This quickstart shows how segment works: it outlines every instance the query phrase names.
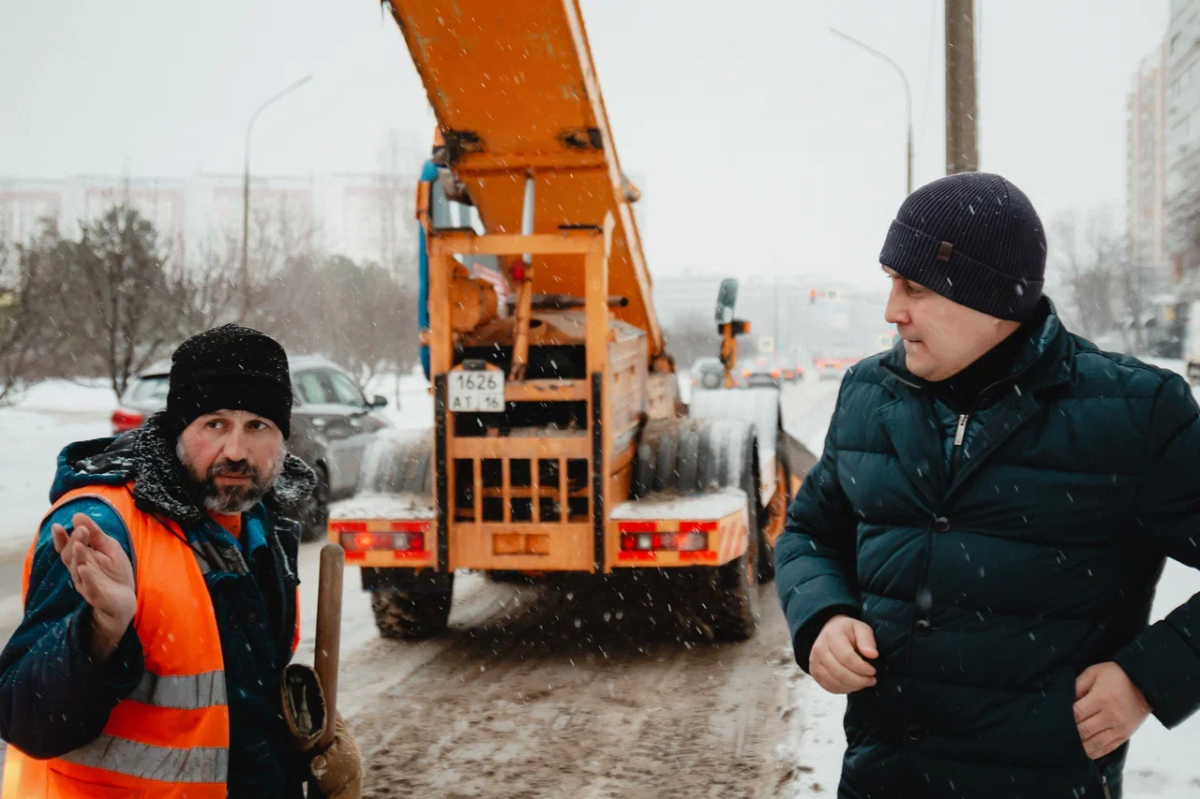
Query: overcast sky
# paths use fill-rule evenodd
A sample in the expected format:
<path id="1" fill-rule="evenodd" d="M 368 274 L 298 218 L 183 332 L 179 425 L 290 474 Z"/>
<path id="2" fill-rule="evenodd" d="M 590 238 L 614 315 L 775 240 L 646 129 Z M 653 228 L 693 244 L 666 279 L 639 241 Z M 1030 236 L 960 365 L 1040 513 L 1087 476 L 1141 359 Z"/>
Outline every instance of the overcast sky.
<path id="1" fill-rule="evenodd" d="M 916 140 L 915 185 L 944 174 L 942 0 L 582 0 L 585 20 L 622 165 L 644 183 L 647 256 L 652 273 L 678 273 L 689 267 L 746 274 L 826 273 L 855 282 L 879 281 L 877 257 L 886 229 L 904 195 L 904 101 L 900 82 L 890 68 L 828 33 L 832 25 L 886 52 L 904 68 L 912 87 Z M 414 160 L 425 153 L 434 121 L 399 32 L 372 0 L 211 0 L 201 5 L 150 0 L 33 2 L 0 1 L 0 177 L 61 177 L 77 174 L 183 177 L 199 172 L 239 173 L 247 118 L 260 101 L 309 72 L 313 81 L 266 112 L 254 130 L 252 158 L 255 171 L 278 174 L 373 170 L 391 130 L 412 144 Z M 1124 222 L 1126 100 L 1137 64 L 1161 39 L 1167 25 L 1167 0 L 979 0 L 977 4 L 981 168 L 1008 176 L 1030 196 L 1047 224 L 1062 213 L 1110 206 Z"/>

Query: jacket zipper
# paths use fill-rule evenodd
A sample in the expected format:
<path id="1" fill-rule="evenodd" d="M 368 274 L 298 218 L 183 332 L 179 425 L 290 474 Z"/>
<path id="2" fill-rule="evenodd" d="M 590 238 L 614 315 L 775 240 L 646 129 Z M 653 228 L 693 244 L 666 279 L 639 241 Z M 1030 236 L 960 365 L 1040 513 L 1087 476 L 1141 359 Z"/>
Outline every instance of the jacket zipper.
<path id="1" fill-rule="evenodd" d="M 960 414 L 958 420 L 953 449 L 951 463 L 951 475 L 957 472 L 959 456 L 965 437 L 966 430 L 969 419 L 969 414 Z"/>

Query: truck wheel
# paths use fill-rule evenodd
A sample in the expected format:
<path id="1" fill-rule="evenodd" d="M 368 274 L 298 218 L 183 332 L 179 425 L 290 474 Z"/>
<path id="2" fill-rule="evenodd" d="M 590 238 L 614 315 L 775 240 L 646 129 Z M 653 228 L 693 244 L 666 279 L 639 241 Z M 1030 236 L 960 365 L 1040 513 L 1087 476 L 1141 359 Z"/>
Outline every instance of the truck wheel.
<path id="1" fill-rule="evenodd" d="M 446 630 L 452 603 L 452 590 L 383 590 L 373 593 L 372 603 L 376 624 L 382 637 L 391 639 L 410 640 L 426 638 Z M 452 573 L 449 584 L 453 585 Z"/>
<path id="2" fill-rule="evenodd" d="M 701 618 L 710 626 L 716 639 L 727 641 L 744 641 L 754 634 L 759 619 L 757 566 L 762 543 L 759 522 L 757 456 L 756 450 L 743 463 L 743 475 L 742 486 L 748 496 L 748 549 L 738 558 L 711 571 L 707 601 L 699 609 Z"/>

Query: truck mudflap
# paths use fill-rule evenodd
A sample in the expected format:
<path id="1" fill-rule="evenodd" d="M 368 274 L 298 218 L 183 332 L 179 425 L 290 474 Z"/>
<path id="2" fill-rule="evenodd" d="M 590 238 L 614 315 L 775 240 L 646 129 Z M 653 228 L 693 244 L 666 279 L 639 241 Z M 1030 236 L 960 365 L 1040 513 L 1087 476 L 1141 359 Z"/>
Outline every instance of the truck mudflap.
<path id="1" fill-rule="evenodd" d="M 723 565 L 740 557 L 748 547 L 748 509 L 746 492 L 736 488 L 726 488 L 708 493 L 688 495 L 666 492 L 648 495 L 637 500 L 619 504 L 610 514 L 608 539 L 610 543 L 609 562 L 612 568 L 629 568 L 646 567 L 661 568 Z"/>
<path id="2" fill-rule="evenodd" d="M 385 568 L 434 568 L 437 564 L 437 529 L 432 498 L 421 494 L 389 494 L 363 493 L 346 500 L 331 503 L 328 533 L 330 542 L 344 547 L 347 564 L 364 567 Z"/>

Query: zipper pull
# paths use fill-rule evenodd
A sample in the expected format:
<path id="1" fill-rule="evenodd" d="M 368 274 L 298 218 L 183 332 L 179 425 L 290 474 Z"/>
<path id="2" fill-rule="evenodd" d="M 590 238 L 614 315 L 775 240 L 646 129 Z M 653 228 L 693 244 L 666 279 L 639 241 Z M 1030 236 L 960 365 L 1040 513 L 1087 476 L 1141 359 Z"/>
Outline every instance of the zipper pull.
<path id="1" fill-rule="evenodd" d="M 1101 780 L 1103 792 L 1105 799 L 1112 799 L 1106 777 L 1102 775 Z"/>
<path id="2" fill-rule="evenodd" d="M 962 446 L 964 439 L 969 417 L 966 413 L 959 416 L 954 445 L 955 447 Z"/>

